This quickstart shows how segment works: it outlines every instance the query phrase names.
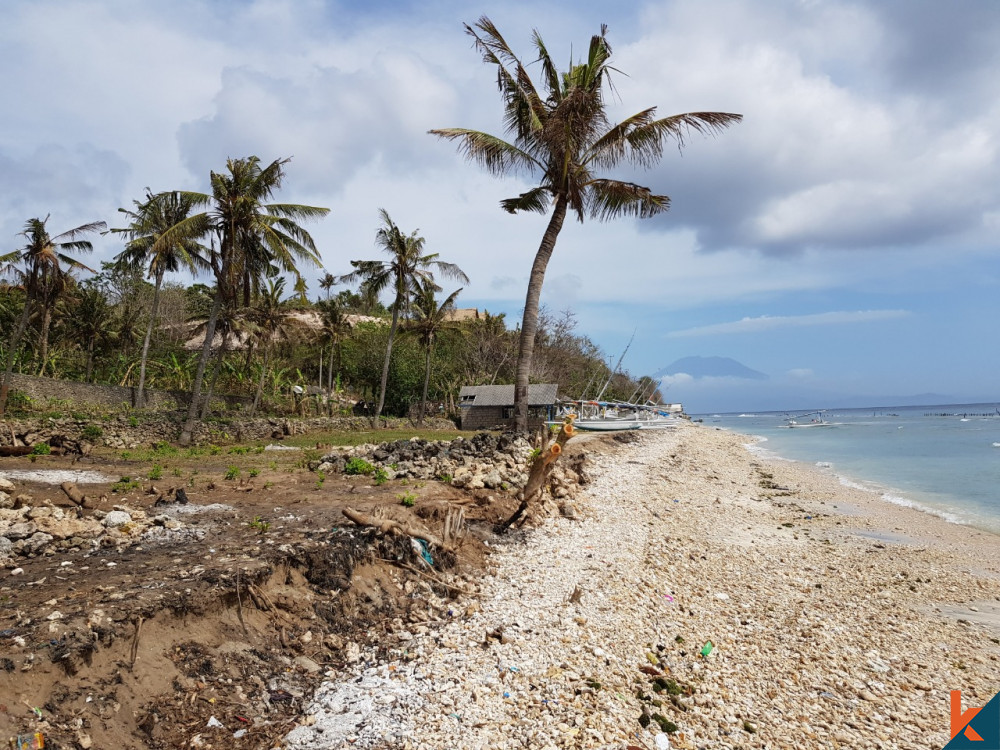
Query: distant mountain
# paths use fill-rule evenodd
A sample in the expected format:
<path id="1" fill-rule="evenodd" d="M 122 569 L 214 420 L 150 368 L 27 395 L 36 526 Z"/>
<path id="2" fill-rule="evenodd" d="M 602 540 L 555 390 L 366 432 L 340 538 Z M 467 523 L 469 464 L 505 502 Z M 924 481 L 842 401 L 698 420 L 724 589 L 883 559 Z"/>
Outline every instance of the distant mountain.
<path id="1" fill-rule="evenodd" d="M 747 367 L 738 361 L 725 357 L 705 357 L 693 356 L 679 359 L 654 374 L 653 378 L 660 378 L 667 375 L 687 374 L 695 378 L 712 377 L 731 377 L 756 380 L 767 380 L 770 376 Z"/>

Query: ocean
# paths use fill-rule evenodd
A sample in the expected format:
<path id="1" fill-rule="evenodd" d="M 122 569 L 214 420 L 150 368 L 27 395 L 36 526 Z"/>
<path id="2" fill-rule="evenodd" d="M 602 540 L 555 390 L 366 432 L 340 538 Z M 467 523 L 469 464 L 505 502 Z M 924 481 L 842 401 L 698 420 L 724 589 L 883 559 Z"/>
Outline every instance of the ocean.
<path id="1" fill-rule="evenodd" d="M 695 419 L 703 419 L 704 424 L 762 438 L 752 450 L 776 457 L 812 464 L 837 475 L 842 483 L 877 493 L 889 502 L 914 507 L 940 516 L 951 522 L 969 525 L 1000 534 L 1000 414 L 997 403 L 929 406 L 889 407 L 827 410 L 822 413 L 822 419 L 835 425 L 789 430 L 787 420 L 796 416 L 799 423 L 808 422 L 816 415 L 801 417 L 802 413 L 769 412 L 738 414 L 691 415 Z"/>

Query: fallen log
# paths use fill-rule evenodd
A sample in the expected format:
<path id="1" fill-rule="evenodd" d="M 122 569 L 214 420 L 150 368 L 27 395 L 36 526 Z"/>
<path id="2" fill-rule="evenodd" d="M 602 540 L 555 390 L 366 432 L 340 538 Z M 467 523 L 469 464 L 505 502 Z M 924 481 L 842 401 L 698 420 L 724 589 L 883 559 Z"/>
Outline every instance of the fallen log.
<path id="1" fill-rule="evenodd" d="M 0 446 L 0 457 L 22 456 L 30 454 L 33 449 L 29 446 Z"/>
<path id="2" fill-rule="evenodd" d="M 60 486 L 69 499 L 82 508 L 89 508 L 90 504 L 87 498 L 79 490 L 75 484 L 67 481 L 62 483 Z"/>
<path id="3" fill-rule="evenodd" d="M 384 533 L 395 533 L 423 540 L 430 544 L 438 547 L 447 551 L 451 551 L 450 547 L 441 540 L 425 531 L 411 527 L 390 519 L 380 519 L 359 512 L 349 508 L 343 508 L 342 512 L 344 516 L 359 526 L 373 527 Z"/>

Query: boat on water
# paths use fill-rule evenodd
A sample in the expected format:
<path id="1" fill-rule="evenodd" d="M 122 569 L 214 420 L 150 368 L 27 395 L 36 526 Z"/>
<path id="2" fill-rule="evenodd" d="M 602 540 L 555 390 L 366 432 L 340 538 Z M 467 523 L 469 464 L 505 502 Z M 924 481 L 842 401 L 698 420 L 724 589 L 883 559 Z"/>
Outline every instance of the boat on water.
<path id="1" fill-rule="evenodd" d="M 787 427 L 792 428 L 832 427 L 841 425 L 843 423 L 836 423 L 827 421 L 822 414 L 826 413 L 822 411 L 816 411 L 788 418 L 786 419 Z M 807 419 L 809 421 L 799 421 Z"/>

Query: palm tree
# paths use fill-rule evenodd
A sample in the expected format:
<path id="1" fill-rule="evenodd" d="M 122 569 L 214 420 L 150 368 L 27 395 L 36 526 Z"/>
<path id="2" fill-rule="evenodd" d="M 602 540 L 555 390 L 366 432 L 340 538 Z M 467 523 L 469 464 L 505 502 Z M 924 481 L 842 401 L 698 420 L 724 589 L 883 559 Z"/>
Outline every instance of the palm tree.
<path id="1" fill-rule="evenodd" d="M 357 270 L 339 277 L 339 283 L 350 283 L 361 282 L 362 297 L 374 298 L 390 287 L 395 294 L 391 309 L 391 323 L 381 379 L 378 403 L 372 421 L 376 426 L 384 405 L 392 347 L 401 314 L 408 313 L 412 297 L 424 283 L 433 283 L 433 268 L 440 271 L 444 276 L 468 283 L 468 277 L 457 265 L 437 260 L 438 254 L 423 254 L 425 240 L 414 232 L 407 236 L 397 227 L 385 209 L 379 209 L 383 225 L 376 233 L 376 244 L 391 256 L 389 261 L 369 260 L 355 260 L 350 263 Z"/>
<path id="2" fill-rule="evenodd" d="M 516 374 L 515 403 L 516 425 L 521 431 L 527 428 L 527 393 L 537 322 L 539 300 L 545 272 L 568 210 L 582 222 L 585 216 L 605 221 L 619 216 L 652 217 L 669 209 L 669 198 L 637 184 L 596 175 L 595 170 L 611 170 L 624 163 L 645 168 L 659 161 L 665 144 L 672 140 L 682 147 L 688 133 L 714 134 L 743 119 L 741 115 L 715 112 L 695 112 L 656 119 L 656 108 L 645 109 L 615 125 L 608 120 L 604 95 L 606 86 L 611 91 L 611 48 L 606 38 L 606 25 L 590 41 L 587 58 L 560 75 L 537 31 L 532 34 L 541 67 L 543 89 L 539 92 L 524 66 L 489 19 L 483 15 L 473 27 L 465 25 L 485 63 L 497 67 L 499 89 L 503 100 L 505 129 L 513 136 L 513 143 L 487 133 L 461 128 L 437 129 L 429 133 L 459 144 L 459 152 L 497 176 L 518 173 L 542 176 L 537 187 L 500 203 L 507 212 L 532 211 L 545 214 L 551 202 L 554 208 L 532 265 L 524 309 Z"/>
<path id="3" fill-rule="evenodd" d="M 418 334 L 421 342 L 425 348 L 425 375 L 417 425 L 422 426 L 426 410 L 432 355 L 437 333 L 447 326 L 450 312 L 454 309 L 456 299 L 462 288 L 455 291 L 439 304 L 435 294 L 438 289 L 431 281 L 422 283 L 413 303 L 414 318 L 407 327 Z"/>
<path id="4" fill-rule="evenodd" d="M 81 347 L 86 350 L 85 382 L 91 382 L 96 346 L 102 340 L 106 341 L 114 338 L 113 325 L 113 310 L 104 292 L 98 285 L 85 283 L 78 287 L 74 308 L 69 321 L 69 327 Z"/>
<path id="5" fill-rule="evenodd" d="M 329 301 L 331 288 L 337 284 L 337 277 L 326 271 L 319 281 L 319 287 L 326 291 L 326 300 Z"/>
<path id="6" fill-rule="evenodd" d="M 93 247 L 90 241 L 77 239 L 83 235 L 104 230 L 106 226 L 104 222 L 91 222 L 54 236 L 49 235 L 46 226 L 49 216 L 43 220 L 38 218 L 29 219 L 20 235 L 26 238 L 27 244 L 21 249 L 0 256 L 0 264 L 12 271 L 25 290 L 25 304 L 23 312 L 10 340 L 4 377 L 0 390 L 0 416 L 4 415 L 9 389 L 9 385 L 15 358 L 29 319 L 35 307 L 39 306 L 41 314 L 41 332 L 40 355 L 43 370 L 47 359 L 48 333 L 52 307 L 59 295 L 65 288 L 68 271 L 63 268 L 94 271 L 70 256 L 67 252 L 91 252 Z"/>
<path id="7" fill-rule="evenodd" d="M 217 282 L 217 290 L 206 329 L 206 336 L 196 372 L 188 414 L 180 436 L 181 445 L 190 445 L 196 421 L 205 370 L 212 348 L 218 316 L 224 300 L 234 304 L 242 285 L 244 297 L 259 289 L 262 278 L 273 270 L 293 274 L 296 292 L 305 293 L 306 284 L 296 264 L 296 260 L 320 266 L 319 255 L 311 235 L 297 223 L 305 219 L 324 217 L 330 209 L 296 204 L 267 203 L 282 184 L 285 166 L 290 159 L 277 159 L 264 167 L 257 156 L 227 160 L 227 172 L 211 173 L 211 194 L 181 193 L 197 206 L 204 206 L 207 210 L 184 219 L 162 235 L 157 243 L 171 242 L 181 237 L 198 237 L 210 233 L 218 243 L 217 251 L 212 254 L 211 261 Z"/>
<path id="8" fill-rule="evenodd" d="M 351 328 L 343 306 L 338 298 L 318 301 L 317 306 L 320 312 L 322 324 L 322 335 L 329 339 L 331 344 L 328 372 L 328 390 L 332 393 L 334 385 L 334 356 L 336 355 L 337 365 L 335 370 L 340 371 L 342 364 L 342 348 L 343 340 L 350 334 Z"/>
<path id="9" fill-rule="evenodd" d="M 118 209 L 130 219 L 128 227 L 110 229 L 111 233 L 121 234 L 128 240 L 125 249 L 114 259 L 121 269 L 147 269 L 147 276 L 154 279 L 154 293 L 142 350 L 138 388 L 136 395 L 136 408 L 143 408 L 147 361 L 152 332 L 157 321 L 161 287 L 165 273 L 178 271 L 183 266 L 194 275 L 210 266 L 205 257 L 206 249 L 193 237 L 179 235 L 169 241 L 157 242 L 165 232 L 189 216 L 194 203 L 191 198 L 176 191 L 153 194 L 147 187 L 145 202 L 133 201 L 136 210 Z"/>
<path id="10" fill-rule="evenodd" d="M 268 372 L 269 359 L 272 345 L 275 339 L 284 334 L 284 324 L 288 314 L 286 303 L 281 298 L 284 292 L 285 279 L 280 277 L 274 280 L 269 280 L 267 290 L 260 294 L 256 306 L 246 311 L 253 335 L 263 352 L 260 377 L 249 416 L 254 416 L 261 397 Z"/>

